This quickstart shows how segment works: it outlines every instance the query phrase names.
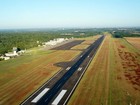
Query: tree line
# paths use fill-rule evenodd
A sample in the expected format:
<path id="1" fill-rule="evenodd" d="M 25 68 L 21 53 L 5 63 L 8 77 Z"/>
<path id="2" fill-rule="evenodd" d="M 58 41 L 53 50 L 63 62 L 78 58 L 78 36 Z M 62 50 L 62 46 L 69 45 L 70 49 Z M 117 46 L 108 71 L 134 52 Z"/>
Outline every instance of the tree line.
<path id="1" fill-rule="evenodd" d="M 113 32 L 112 33 L 113 37 L 117 38 L 130 37 L 140 37 L 140 34 L 136 34 L 131 32 L 117 31 Z"/>
<path id="2" fill-rule="evenodd" d="M 27 49 L 31 48 L 36 47 L 39 45 L 40 45 L 44 42 L 46 42 L 55 38 L 69 38 L 74 37 L 78 38 L 82 37 L 86 37 L 98 34 L 98 32 L 86 32 L 85 35 L 81 35 L 77 33 L 75 34 L 77 35 L 61 35 L 61 32 L 0 32 L 0 54 L 3 54 L 7 52 L 12 51 L 13 46 L 14 47 L 17 47 L 21 49 Z M 39 43 L 36 42 L 38 41 Z"/>

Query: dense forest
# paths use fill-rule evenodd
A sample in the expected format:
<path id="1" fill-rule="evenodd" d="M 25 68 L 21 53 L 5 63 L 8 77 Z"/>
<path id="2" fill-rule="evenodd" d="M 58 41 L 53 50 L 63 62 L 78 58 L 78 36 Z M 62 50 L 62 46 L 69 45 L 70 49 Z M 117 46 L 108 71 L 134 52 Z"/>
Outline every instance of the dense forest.
<path id="1" fill-rule="evenodd" d="M 21 49 L 28 49 L 33 47 L 37 47 L 37 46 L 42 44 L 42 42 L 46 42 L 55 38 L 66 38 L 77 37 L 75 38 L 81 37 L 85 37 L 95 35 L 100 33 L 98 32 L 79 32 L 81 31 L 75 32 L 71 32 L 71 35 L 65 35 L 65 33 L 70 33 L 69 31 L 63 32 L 59 31 L 55 32 L 54 31 L 52 32 L 0 32 L 0 54 L 3 54 L 12 50 L 13 47 L 17 47 Z M 85 34 L 80 34 L 83 33 Z M 40 43 L 37 43 L 38 42 Z"/>

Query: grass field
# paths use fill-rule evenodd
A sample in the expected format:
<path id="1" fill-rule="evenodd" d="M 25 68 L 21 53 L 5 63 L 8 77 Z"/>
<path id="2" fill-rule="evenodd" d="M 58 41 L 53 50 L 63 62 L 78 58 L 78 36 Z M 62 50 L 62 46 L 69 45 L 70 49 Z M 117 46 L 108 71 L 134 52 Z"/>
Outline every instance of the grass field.
<path id="1" fill-rule="evenodd" d="M 70 49 L 77 50 L 81 50 L 85 49 L 89 47 L 89 45 L 80 44 L 80 45 L 75 46 Z"/>
<path id="2" fill-rule="evenodd" d="M 54 66 L 55 63 L 60 62 L 70 61 L 71 60 L 81 52 L 79 51 L 74 51 L 70 50 L 62 51 L 63 50 L 55 51 L 51 50 L 43 51 L 34 49 L 24 55 L 17 58 L 6 61 L 0 62 L 0 105 L 17 105 L 21 102 L 28 96 L 38 88 L 53 75 L 61 69 L 62 68 Z M 70 56 L 65 56 L 68 54 Z"/>
<path id="3" fill-rule="evenodd" d="M 94 59 L 91 63 L 77 88 L 69 101 L 68 105 L 140 105 L 140 54 L 139 50 L 134 47 L 133 43 L 129 42 L 122 38 L 112 38 L 109 33 L 105 33 L 106 37 L 99 49 Z M 72 48 L 72 50 L 38 50 L 38 48 L 34 48 L 29 51 L 22 56 L 12 59 L 5 61 L 0 62 L 0 105 L 17 105 L 23 101 L 27 97 L 42 85 L 46 81 L 61 69 L 60 67 L 54 66 L 55 63 L 69 61 L 78 55 L 82 51 L 77 51 L 77 49 L 84 49 L 96 40 L 100 36 L 93 36 L 95 37 L 81 38 L 75 40 L 86 40 L 78 45 Z"/>
<path id="4" fill-rule="evenodd" d="M 81 53 L 81 51 L 73 50 L 40 50 L 40 48 L 33 48 L 29 50 L 24 55 L 16 58 L 5 61 L 0 62 L 0 105 L 17 105 L 19 104 L 32 93 L 37 89 L 50 78 L 62 68 L 53 65 L 59 62 L 65 62 L 70 61 L 76 57 L 77 55 Z M 83 42 L 90 42 L 95 40 L 96 38 L 97 40 L 97 36 L 93 36 L 95 37 L 89 38 L 75 39 L 78 40 L 86 40 Z M 88 47 L 91 43 L 85 44 L 82 43 L 82 44 L 76 46 L 78 49 L 78 46 L 84 46 L 84 48 Z"/>
<path id="5" fill-rule="evenodd" d="M 99 50 L 96 55 L 94 59 L 91 63 L 85 74 L 79 84 L 71 98 L 68 103 L 68 105 L 140 105 L 140 55 L 139 51 L 127 42 L 126 40 L 122 39 L 118 39 L 112 38 L 110 34 L 108 33 L 104 33 L 107 35 Z"/>
<path id="6" fill-rule="evenodd" d="M 113 83 L 113 84 L 110 90 L 110 103 L 114 104 L 113 103 L 121 105 L 121 104 L 126 105 L 130 104 L 135 105 L 139 105 L 140 103 L 140 55 L 139 51 L 125 40 L 123 39 L 114 39 L 112 42 L 113 46 L 114 45 L 112 50 L 114 50 L 111 52 L 114 52 L 114 56 L 112 55 L 115 60 L 114 65 L 115 65 L 114 67 L 112 66 L 114 68 L 114 72 L 112 71 L 112 79 L 115 76 L 116 78 L 116 80 L 110 79 L 111 83 Z M 114 98 L 117 99 L 119 100 L 114 100 Z M 112 93 L 115 92 L 115 95 Z M 117 84 L 119 85 L 114 85 Z"/>
<path id="7" fill-rule="evenodd" d="M 86 40 L 80 44 L 90 45 L 91 44 L 101 36 L 102 35 L 95 35 L 97 36 L 93 36 L 84 38 L 75 38 L 75 40 Z"/>
<path id="8" fill-rule="evenodd" d="M 78 45 L 71 48 L 71 49 L 76 50 L 83 50 L 89 47 L 94 41 L 100 37 L 100 35 L 96 35 L 96 36 L 84 38 L 79 38 L 75 40 L 84 40 L 82 43 Z"/>
<path id="9" fill-rule="evenodd" d="M 132 38 L 134 37 L 126 37 L 125 39 L 135 47 L 140 50 L 140 38 L 138 37 Z"/>

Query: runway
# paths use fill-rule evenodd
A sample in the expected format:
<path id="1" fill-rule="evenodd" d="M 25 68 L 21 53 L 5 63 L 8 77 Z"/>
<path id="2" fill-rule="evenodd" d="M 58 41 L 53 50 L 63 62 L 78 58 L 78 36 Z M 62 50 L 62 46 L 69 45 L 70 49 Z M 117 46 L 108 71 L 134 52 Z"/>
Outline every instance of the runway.
<path id="1" fill-rule="evenodd" d="M 22 103 L 20 104 L 25 105 L 65 105 L 68 101 L 70 97 L 74 91 L 76 87 L 80 81 L 85 72 L 87 68 L 97 51 L 100 45 L 104 39 L 105 36 L 103 35 L 92 44 L 84 51 L 80 54 L 75 63 L 73 63 L 67 67 L 66 67 L 53 77 L 39 89 L 36 93 L 32 95 L 28 98 Z M 59 76 L 56 75 L 60 74 L 59 75 Z M 44 90 L 47 89 L 47 91 Z M 37 100 L 37 101 L 35 100 L 36 98 Z"/>

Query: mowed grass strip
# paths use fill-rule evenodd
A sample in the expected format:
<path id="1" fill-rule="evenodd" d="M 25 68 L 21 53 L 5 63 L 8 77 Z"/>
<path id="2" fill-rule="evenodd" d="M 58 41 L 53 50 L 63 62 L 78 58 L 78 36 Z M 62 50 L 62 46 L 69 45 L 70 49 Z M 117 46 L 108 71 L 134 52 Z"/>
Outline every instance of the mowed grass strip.
<path id="1" fill-rule="evenodd" d="M 98 35 L 91 37 L 83 38 L 83 40 L 86 40 L 80 44 L 82 44 L 89 45 L 93 43 L 94 41 L 95 43 L 95 39 L 96 40 L 102 35 Z"/>
<path id="2" fill-rule="evenodd" d="M 109 45 L 110 35 L 107 35 L 100 48 L 94 59 L 91 63 L 85 74 L 82 79 L 68 103 L 68 105 L 101 105 L 107 103 L 108 103 L 108 95 L 109 77 L 109 51 L 110 43 Z"/>
<path id="3" fill-rule="evenodd" d="M 88 37 L 79 38 L 75 38 L 75 40 L 86 40 L 87 41 L 92 40 L 96 39 L 95 40 L 99 38 L 101 35 L 97 35 Z"/>
<path id="4" fill-rule="evenodd" d="M 81 50 L 85 49 L 89 47 L 89 45 L 86 45 L 82 44 L 84 45 L 81 44 L 76 46 L 75 46 L 70 49 L 77 50 Z"/>
<path id="5" fill-rule="evenodd" d="M 120 63 L 121 61 L 118 56 L 117 49 L 115 42 L 116 40 L 120 40 L 122 39 L 118 39 L 112 38 L 110 42 L 111 42 L 110 51 L 110 61 L 111 59 L 110 66 L 110 75 L 109 84 L 110 82 L 109 89 L 108 104 L 109 105 L 130 105 L 127 103 L 127 99 L 126 94 L 124 91 L 123 87 L 126 82 L 127 81 L 122 81 L 123 77 L 123 73 L 122 68 Z"/>
<path id="6" fill-rule="evenodd" d="M 63 51 L 59 50 L 61 51 L 34 51 L 27 54 L 23 56 L 19 57 L 15 59 L 12 59 L 8 61 L 0 62 L 1 69 L 0 72 L 0 104 L 5 105 L 12 105 L 19 104 L 28 96 L 38 88 L 53 75 L 61 69 L 62 68 L 54 66 L 55 63 L 69 61 L 71 60 L 81 52 L 79 51 Z"/>

